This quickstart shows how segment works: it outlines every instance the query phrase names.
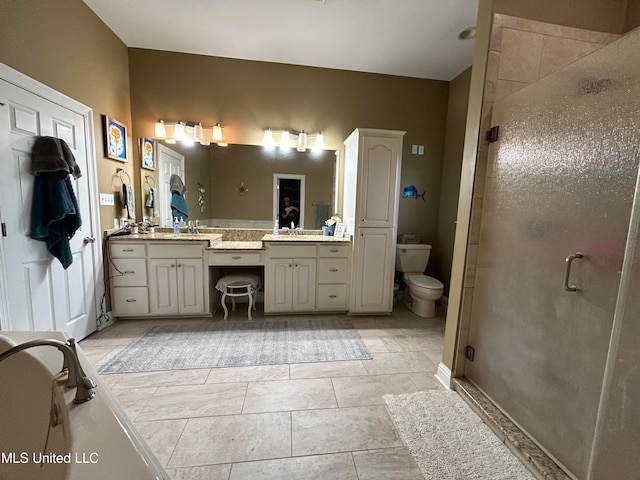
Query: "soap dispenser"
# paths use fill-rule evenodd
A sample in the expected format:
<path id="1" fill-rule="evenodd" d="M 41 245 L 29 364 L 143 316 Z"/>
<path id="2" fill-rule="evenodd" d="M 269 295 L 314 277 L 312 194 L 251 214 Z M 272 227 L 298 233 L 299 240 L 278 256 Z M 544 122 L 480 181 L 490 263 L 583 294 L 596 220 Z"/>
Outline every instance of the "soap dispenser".
<path id="1" fill-rule="evenodd" d="M 179 234 L 180 232 L 180 225 L 177 217 L 174 217 L 173 232 L 175 234 Z"/>

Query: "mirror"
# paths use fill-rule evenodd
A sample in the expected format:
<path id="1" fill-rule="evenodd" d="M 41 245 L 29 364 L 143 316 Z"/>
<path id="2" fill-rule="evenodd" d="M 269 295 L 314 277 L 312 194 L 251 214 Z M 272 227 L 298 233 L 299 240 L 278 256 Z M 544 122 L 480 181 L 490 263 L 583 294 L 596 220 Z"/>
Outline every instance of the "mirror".
<path id="1" fill-rule="evenodd" d="M 283 151 L 278 148 L 268 150 L 261 146 L 249 145 L 231 145 L 225 147 L 178 143 L 165 146 L 185 157 L 185 183 L 187 190 L 185 196 L 189 210 L 189 220 L 199 220 L 203 225 L 216 227 L 261 228 L 273 228 L 274 220 L 279 213 L 283 199 L 278 193 L 276 178 L 305 178 L 304 196 L 299 197 L 301 204 L 295 206 L 300 208 L 299 220 L 301 228 L 320 229 L 335 209 L 337 162 L 336 152 L 327 150 L 316 153 L 310 150 L 299 152 L 294 149 Z M 163 170 L 159 159 L 159 171 Z"/>

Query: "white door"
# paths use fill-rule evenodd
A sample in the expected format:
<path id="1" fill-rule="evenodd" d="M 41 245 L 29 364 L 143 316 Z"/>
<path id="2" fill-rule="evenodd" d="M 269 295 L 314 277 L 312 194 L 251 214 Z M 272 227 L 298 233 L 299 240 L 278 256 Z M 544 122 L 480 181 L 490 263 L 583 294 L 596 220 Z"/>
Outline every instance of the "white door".
<path id="1" fill-rule="evenodd" d="M 171 175 L 176 174 L 185 182 L 185 161 L 184 156 L 170 149 L 162 144 L 158 143 L 158 165 L 160 172 L 160 182 L 159 195 L 161 222 L 161 226 L 173 226 L 173 220 L 170 206 L 171 200 L 171 192 L 169 183 Z"/>
<path id="2" fill-rule="evenodd" d="M 6 235 L 1 238 L 0 270 L 2 277 L 0 292 L 2 299 L 2 329 L 36 331 L 57 330 L 66 331 L 79 340 L 96 330 L 96 294 L 100 249 L 98 238 L 99 226 L 92 200 L 95 195 L 95 173 L 88 161 L 93 151 L 90 128 L 86 112 L 80 113 L 62 105 L 74 102 L 25 77 L 24 83 L 29 90 L 16 85 L 24 80 L 10 71 L 10 81 L 0 79 L 0 154 L 3 170 L 0 180 L 0 218 Z M 30 226 L 33 184 L 30 152 L 36 136 L 53 136 L 63 139 L 70 146 L 83 175 L 72 182 L 79 204 L 82 226 L 71 240 L 73 262 L 67 270 L 47 250 L 45 243 L 30 239 Z M 32 92 L 39 89 L 38 85 L 50 100 Z M 0 75 L 10 70 L 3 66 Z"/>

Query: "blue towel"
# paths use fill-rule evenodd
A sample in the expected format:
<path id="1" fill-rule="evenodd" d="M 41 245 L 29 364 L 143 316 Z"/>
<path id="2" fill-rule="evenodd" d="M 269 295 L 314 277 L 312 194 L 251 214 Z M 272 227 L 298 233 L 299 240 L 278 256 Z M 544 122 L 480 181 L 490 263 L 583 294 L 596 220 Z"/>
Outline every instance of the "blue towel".
<path id="1" fill-rule="evenodd" d="M 187 220 L 188 218 L 188 208 L 183 194 L 174 191 L 172 194 L 171 205 L 172 214 L 172 218 Z"/>
<path id="2" fill-rule="evenodd" d="M 33 239 L 46 242 L 47 248 L 61 263 L 64 269 L 68 268 L 73 260 L 69 241 L 82 224 L 79 208 L 68 170 L 59 172 L 41 173 L 34 178 L 34 184 L 30 235 Z"/>

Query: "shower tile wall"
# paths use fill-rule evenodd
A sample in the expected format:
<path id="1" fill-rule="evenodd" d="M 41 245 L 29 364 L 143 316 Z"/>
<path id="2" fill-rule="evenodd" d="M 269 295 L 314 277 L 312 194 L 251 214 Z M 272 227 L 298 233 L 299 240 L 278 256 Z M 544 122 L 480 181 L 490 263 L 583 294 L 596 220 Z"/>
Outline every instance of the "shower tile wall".
<path id="1" fill-rule="evenodd" d="M 494 14 L 487 64 L 476 168 L 469 239 L 467 247 L 467 258 L 461 312 L 460 340 L 458 344 L 456 375 L 464 372 L 464 356 L 462 351 L 467 344 L 471 315 L 471 307 L 473 298 L 479 238 L 481 223 L 485 180 L 489 146 L 484 134 L 491 126 L 491 120 L 493 103 L 595 51 L 620 37 L 620 35 L 598 32 L 540 22 L 498 14 Z"/>

